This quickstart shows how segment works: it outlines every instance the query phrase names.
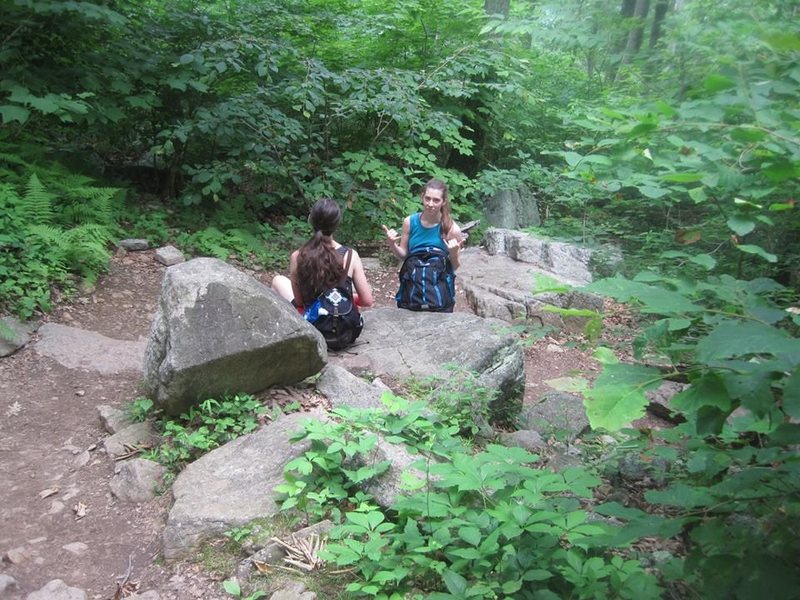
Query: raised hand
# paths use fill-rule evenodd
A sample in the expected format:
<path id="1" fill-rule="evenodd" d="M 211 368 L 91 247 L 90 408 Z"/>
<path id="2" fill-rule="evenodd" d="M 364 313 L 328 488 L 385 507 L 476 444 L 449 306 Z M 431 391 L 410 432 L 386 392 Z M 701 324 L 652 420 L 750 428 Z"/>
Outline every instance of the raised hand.
<path id="1" fill-rule="evenodd" d="M 401 236 L 395 229 L 391 229 L 384 225 L 382 225 L 384 231 L 387 237 L 387 240 L 396 244 L 399 240 Z"/>

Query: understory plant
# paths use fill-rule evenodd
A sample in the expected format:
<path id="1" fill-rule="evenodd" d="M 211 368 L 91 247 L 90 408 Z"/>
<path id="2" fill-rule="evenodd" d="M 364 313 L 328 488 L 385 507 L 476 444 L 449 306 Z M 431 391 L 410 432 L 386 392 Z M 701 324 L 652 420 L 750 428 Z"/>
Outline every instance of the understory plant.
<path id="1" fill-rule="evenodd" d="M 336 410 L 337 422 L 309 422 L 296 438 L 311 441 L 310 451 L 286 465 L 286 483 L 277 488 L 286 495 L 283 509 L 303 509 L 309 518 L 331 517 L 336 523 L 322 557 L 338 570 L 347 569 L 354 575 L 346 590 L 355 597 L 449 599 L 466 598 L 659 598 L 658 580 L 624 549 L 610 547 L 616 528 L 608 523 L 593 520 L 585 507 L 600 479 L 583 468 L 572 468 L 556 473 L 537 467 L 539 457 L 524 450 L 491 444 L 476 453 L 455 436 L 461 427 L 439 421 L 425 404 L 386 396 L 386 410 Z M 389 508 L 380 506 L 370 495 L 371 481 L 391 467 L 374 457 L 379 438 L 385 443 L 400 444 L 420 457 L 402 472 L 404 491 Z"/>
<path id="2" fill-rule="evenodd" d="M 624 364 L 603 348 L 598 354 L 604 369 L 587 393 L 586 408 L 592 428 L 617 431 L 642 415 L 648 402 L 645 392 L 658 387 L 665 380 L 677 381 L 685 386 L 668 404 L 680 425 L 671 429 L 644 432 L 634 450 L 646 461 L 661 460 L 669 463 L 666 486 L 645 492 L 646 509 L 613 502 L 598 507 L 596 511 L 628 522 L 615 540 L 624 543 L 640 535 L 668 539 L 676 535 L 686 550 L 685 558 L 671 560 L 664 568 L 665 576 L 704 598 L 797 598 L 800 580 L 800 455 L 796 452 L 800 437 L 800 317 L 795 294 L 772 280 L 763 278 L 745 281 L 724 275 L 699 281 L 663 276 L 650 270 L 630 280 L 621 277 L 595 282 L 586 289 L 638 306 L 646 325 L 633 345 L 636 363 Z"/>
<path id="3" fill-rule="evenodd" d="M 59 184 L 48 189 L 36 174 L 30 174 L 23 191 L 10 184 L 0 184 L 0 310 L 4 309 L 28 319 L 37 311 L 49 311 L 51 307 L 51 286 L 55 284 L 67 288 L 71 287 L 70 276 L 74 275 L 88 285 L 93 285 L 98 275 L 106 269 L 110 255 L 108 246 L 117 234 L 113 211 L 121 190 L 94 186 L 89 179 L 78 176 L 65 177 Z"/>
<path id="4" fill-rule="evenodd" d="M 175 419 L 163 417 L 157 422 L 165 441 L 149 453 L 151 458 L 176 471 L 211 450 L 242 435 L 252 432 L 260 426 L 259 417 L 265 413 L 267 409 L 257 398 L 248 394 L 225 395 L 219 400 L 210 398 L 193 407 Z M 148 404 L 141 399 L 137 399 L 134 405 L 136 411 L 140 412 Z"/>

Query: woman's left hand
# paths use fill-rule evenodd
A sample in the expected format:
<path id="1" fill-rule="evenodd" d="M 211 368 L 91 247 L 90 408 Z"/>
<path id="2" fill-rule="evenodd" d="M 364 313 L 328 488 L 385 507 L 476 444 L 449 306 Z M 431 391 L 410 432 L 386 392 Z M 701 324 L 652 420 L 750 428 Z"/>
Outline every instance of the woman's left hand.
<path id="1" fill-rule="evenodd" d="M 449 254 L 457 254 L 461 248 L 462 242 L 458 240 L 450 238 L 445 241 L 447 246 Z"/>

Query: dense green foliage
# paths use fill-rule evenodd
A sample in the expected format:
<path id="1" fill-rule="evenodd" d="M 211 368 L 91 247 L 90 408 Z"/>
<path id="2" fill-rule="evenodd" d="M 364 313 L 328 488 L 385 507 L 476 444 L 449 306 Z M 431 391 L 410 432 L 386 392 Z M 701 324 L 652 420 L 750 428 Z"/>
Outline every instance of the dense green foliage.
<path id="1" fill-rule="evenodd" d="M 410 403 L 390 396 L 385 398 L 386 410 L 337 410 L 338 423 L 309 422 L 298 438 L 310 440 L 312 449 L 286 466 L 287 483 L 277 488 L 288 496 L 282 506 L 332 517 L 340 524 L 331 533 L 324 557 L 339 567 L 354 569 L 357 579 L 347 587 L 354 597 L 455 599 L 460 598 L 659 598 L 659 585 L 636 559 L 609 552 L 616 527 L 591 519 L 583 506 L 600 480 L 582 468 L 572 468 L 556 473 L 534 467 L 539 457 L 521 449 L 490 445 L 476 454 L 455 435 L 464 427 L 436 416 L 425 402 Z M 360 485 L 390 468 L 387 461 L 376 462 L 372 454 L 380 435 L 386 443 L 403 444 L 421 457 L 402 472 L 407 495 L 399 497 L 389 510 L 382 509 Z M 341 513 L 339 506 L 353 507 Z"/>
<path id="2" fill-rule="evenodd" d="M 448 511 L 438 516 L 412 503 L 383 515 L 350 491 L 352 480 L 376 473 L 346 473 L 345 457 L 364 450 L 344 423 L 316 433 L 343 441 L 294 481 L 293 498 L 311 513 L 325 501 L 352 503 L 339 517 L 341 539 L 330 556 L 356 566 L 361 578 L 352 593 L 370 595 L 420 586 L 446 597 L 487 597 L 593 597 L 652 594 L 656 585 L 704 598 L 797 597 L 798 436 L 800 378 L 797 301 L 800 278 L 800 136 L 800 17 L 795 0 L 619 0 L 570 0 L 342 2 L 335 0 L 156 2 L 11 0 L 0 4 L 0 308 L 27 317 L 50 308 L 53 284 L 69 291 L 82 278 L 90 285 L 106 265 L 110 243 L 123 235 L 179 244 L 187 252 L 276 267 L 307 233 L 306 212 L 319 196 L 334 196 L 346 210 L 340 237 L 352 243 L 379 238 L 381 223 L 397 226 L 418 204 L 413 192 L 433 175 L 449 181 L 457 219 L 477 218 L 487 194 L 525 184 L 536 192 L 546 235 L 596 244 L 614 241 L 626 251 L 626 276 L 593 283 L 590 290 L 639 307 L 641 327 L 633 364 L 619 363 L 609 349 L 598 350 L 605 368 L 593 386 L 581 383 L 593 428 L 618 431 L 644 412 L 645 391 L 670 378 L 689 385 L 672 403 L 683 424 L 667 433 L 628 439 L 638 454 L 670 462 L 664 487 L 647 491 L 641 507 L 608 504 L 601 510 L 628 523 L 620 532 L 587 530 L 573 538 L 570 527 L 591 527 L 573 501 L 589 488 L 562 482 L 538 497 L 529 486 L 547 478 L 529 468 L 531 459 L 493 448 L 472 457 L 469 467 L 495 469 L 490 486 L 459 490 L 467 449 L 454 446 L 442 451 L 441 478 L 456 482 L 447 490 L 432 488 Z M 630 542 L 642 536 L 677 537 L 682 550 L 660 569 L 645 572 L 627 560 Z M 465 399 L 428 438 L 478 429 L 464 418 L 488 398 Z M 521 544 L 542 564 L 532 567 L 509 555 L 504 544 Z M 306 494 L 312 472 L 337 485 Z M 404 439 L 423 424 L 413 419 L 391 430 Z M 588 315 L 590 341 L 599 336 L 599 315 Z M 384 432 L 396 414 L 373 426 Z M 375 557 L 374 545 L 395 550 Z"/>

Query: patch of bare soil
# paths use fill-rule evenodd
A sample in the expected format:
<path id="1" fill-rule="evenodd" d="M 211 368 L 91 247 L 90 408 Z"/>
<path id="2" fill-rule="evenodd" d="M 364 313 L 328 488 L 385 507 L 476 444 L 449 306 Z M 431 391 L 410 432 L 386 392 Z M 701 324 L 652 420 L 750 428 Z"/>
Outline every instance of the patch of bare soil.
<path id="1" fill-rule="evenodd" d="M 98 419 L 97 405 L 105 404 L 121 408 L 137 397 L 139 381 L 136 375 L 109 376 L 79 369 L 68 369 L 35 352 L 33 343 L 0 362 L 0 556 L 0 573 L 15 578 L 17 585 L 2 597 L 19 600 L 58 577 L 69 585 L 84 589 L 92 600 L 116 600 L 133 591 L 157 590 L 162 599 L 216 600 L 230 597 L 221 590 L 219 574 L 205 573 L 200 565 L 188 563 L 164 564 L 159 555 L 160 537 L 170 504 L 169 494 L 140 505 L 118 502 L 108 488 L 117 464 L 100 449 L 105 433 Z M 115 255 L 108 273 L 99 280 L 96 288 L 62 303 L 44 320 L 90 330 L 116 339 L 135 340 L 148 336 L 164 269 L 155 259 L 152 251 Z M 544 381 L 598 368 L 581 348 L 564 345 L 562 340 L 550 337 L 531 346 L 525 353 L 526 390 L 525 401 L 533 401 L 550 389 Z M 367 267 L 377 306 L 393 306 L 397 280 L 396 269 L 368 260 Z M 273 273 L 249 272 L 267 284 Z M 458 310 L 468 310 L 463 293 L 459 291 Z"/>

